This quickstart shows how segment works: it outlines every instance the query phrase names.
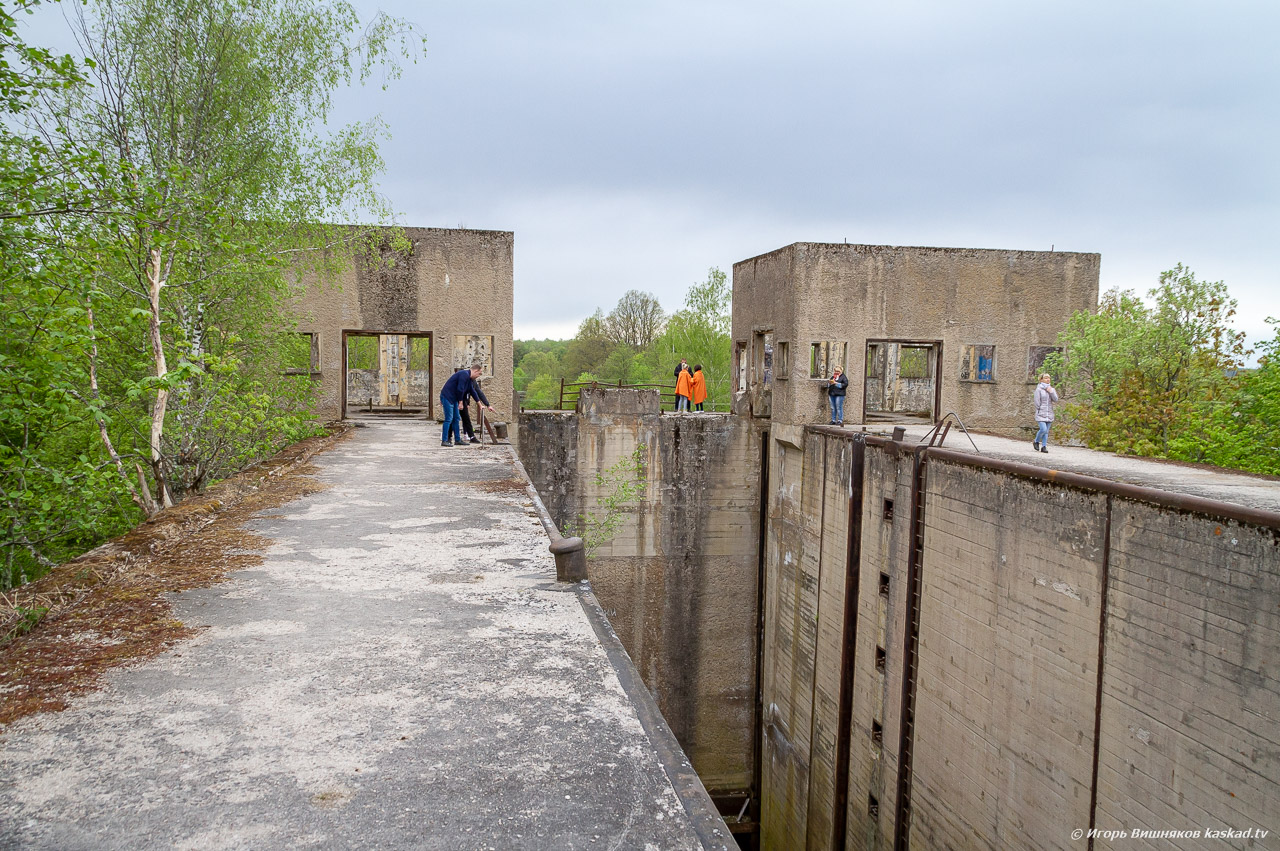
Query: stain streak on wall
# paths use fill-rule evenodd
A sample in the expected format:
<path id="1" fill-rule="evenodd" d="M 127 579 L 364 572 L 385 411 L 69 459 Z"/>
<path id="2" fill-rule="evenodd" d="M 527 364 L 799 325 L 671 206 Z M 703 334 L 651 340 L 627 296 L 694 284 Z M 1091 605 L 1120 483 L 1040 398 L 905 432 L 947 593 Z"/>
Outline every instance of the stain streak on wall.
<path id="1" fill-rule="evenodd" d="M 837 681 L 843 634 L 827 621 L 845 581 L 828 554 L 846 543 L 839 458 L 853 437 L 811 427 L 801 448 L 776 442 L 768 509 L 763 696 L 765 705 L 762 847 L 837 848 L 831 815 L 835 747 L 849 748 L 845 848 L 888 849 L 901 837 L 916 847 L 1073 848 L 1072 827 L 1196 829 L 1206 826 L 1267 829 L 1280 807 L 1280 581 L 1279 521 L 1263 526 L 1122 498 L 1106 486 L 1066 486 L 983 466 L 983 461 L 928 458 L 923 497 L 923 544 L 908 823 L 895 825 L 904 668 L 912 458 L 909 448 L 880 438 L 866 448 L 850 737 L 834 741 L 833 688 Z"/>

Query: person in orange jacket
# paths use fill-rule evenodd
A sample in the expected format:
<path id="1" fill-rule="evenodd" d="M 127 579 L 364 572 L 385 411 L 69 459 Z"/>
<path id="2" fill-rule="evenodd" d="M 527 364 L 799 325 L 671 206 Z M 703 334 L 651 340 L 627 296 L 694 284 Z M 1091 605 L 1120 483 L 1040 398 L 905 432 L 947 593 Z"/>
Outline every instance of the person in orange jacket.
<path id="1" fill-rule="evenodd" d="M 690 382 L 691 386 L 691 397 L 695 410 L 700 412 L 703 411 L 703 404 L 707 397 L 706 380 L 701 365 L 695 365 L 692 377 Z"/>
<path id="2" fill-rule="evenodd" d="M 688 411 L 690 408 L 690 398 L 692 395 L 692 379 L 691 374 L 682 360 L 682 368 L 678 369 L 677 373 L 676 396 L 676 411 Z"/>

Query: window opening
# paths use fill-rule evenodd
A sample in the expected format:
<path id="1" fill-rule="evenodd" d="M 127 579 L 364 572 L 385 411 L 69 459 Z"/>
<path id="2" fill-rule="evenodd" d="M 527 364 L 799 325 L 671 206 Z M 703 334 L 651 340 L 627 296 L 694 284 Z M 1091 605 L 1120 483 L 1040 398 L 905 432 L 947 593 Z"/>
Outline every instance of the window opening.
<path id="1" fill-rule="evenodd" d="M 960 379 L 964 381 L 983 382 L 994 382 L 995 345 L 968 345 L 963 348 L 962 353 L 960 373 Z"/>
<path id="2" fill-rule="evenodd" d="M 903 345 L 900 350 L 899 377 L 905 379 L 927 379 L 931 377 L 930 360 L 931 347 L 925 346 L 913 346 Z"/>
<path id="3" fill-rule="evenodd" d="M 1027 381 L 1035 384 L 1043 370 L 1044 361 L 1051 353 L 1061 353 L 1063 349 L 1057 346 L 1038 345 L 1029 347 L 1028 358 Z"/>

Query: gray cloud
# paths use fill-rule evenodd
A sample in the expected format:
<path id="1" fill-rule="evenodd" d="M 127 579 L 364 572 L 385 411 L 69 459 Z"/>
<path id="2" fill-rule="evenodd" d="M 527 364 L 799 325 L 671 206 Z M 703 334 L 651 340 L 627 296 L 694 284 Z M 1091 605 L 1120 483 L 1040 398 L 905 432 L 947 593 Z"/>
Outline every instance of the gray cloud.
<path id="1" fill-rule="evenodd" d="M 391 129 L 383 190 L 409 224 L 509 229 L 516 231 L 517 334 L 567 327 L 634 287 L 653 291 L 670 310 L 705 272 L 798 240 L 1096 251 L 1103 254 L 1103 285 L 1148 290 L 1162 270 L 1184 261 L 1203 278 L 1225 279 L 1241 303 L 1241 326 L 1256 338 L 1268 333 L 1263 318 L 1280 314 L 1280 165 L 1274 147 L 1280 131 L 1280 52 L 1274 49 L 1280 6 L 1272 2 L 922 2 L 664 2 L 633 4 L 498 0 L 459 3 L 358 0 L 363 18 L 379 7 L 413 21 L 428 38 L 428 55 L 385 92 L 367 88 L 339 98 L 339 121 L 381 113 Z"/>

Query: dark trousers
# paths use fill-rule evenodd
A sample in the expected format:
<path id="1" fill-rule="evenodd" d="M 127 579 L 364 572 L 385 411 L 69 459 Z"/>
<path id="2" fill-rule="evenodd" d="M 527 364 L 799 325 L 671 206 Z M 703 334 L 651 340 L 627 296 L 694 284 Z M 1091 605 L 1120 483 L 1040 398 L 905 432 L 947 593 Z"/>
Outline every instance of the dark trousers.
<path id="1" fill-rule="evenodd" d="M 475 434 L 469 414 L 469 405 L 464 405 L 461 410 L 461 415 L 462 429 L 469 438 L 474 438 Z"/>

